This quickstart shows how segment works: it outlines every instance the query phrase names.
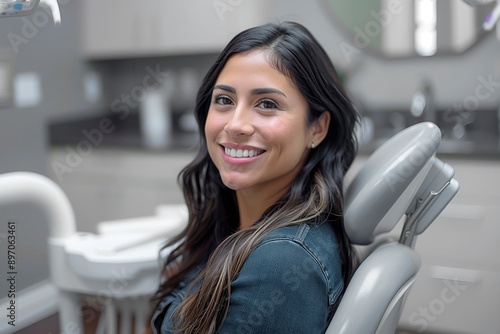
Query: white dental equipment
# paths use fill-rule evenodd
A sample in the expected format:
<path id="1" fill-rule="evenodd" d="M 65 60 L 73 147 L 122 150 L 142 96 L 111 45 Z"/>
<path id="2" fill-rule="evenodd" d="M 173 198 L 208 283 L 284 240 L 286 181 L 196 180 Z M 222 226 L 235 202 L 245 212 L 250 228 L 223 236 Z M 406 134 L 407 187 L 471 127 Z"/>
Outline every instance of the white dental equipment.
<path id="1" fill-rule="evenodd" d="M 119 325 L 123 333 L 130 333 L 134 327 L 134 333 L 140 333 L 146 322 L 150 296 L 156 291 L 160 274 L 159 250 L 167 239 L 179 233 L 184 227 L 187 220 L 187 210 L 184 205 L 165 205 L 158 207 L 154 216 L 118 221 L 102 222 L 98 228 L 99 234 L 77 232 L 74 212 L 69 199 L 57 184 L 43 175 L 27 172 L 0 173 L 0 204 L 29 203 L 42 209 L 49 224 L 49 261 L 51 282 L 58 291 L 60 333 L 83 332 L 84 326 L 82 307 L 85 303 L 84 296 L 92 296 L 105 304 L 102 316 L 99 321 L 97 333 L 116 333 L 118 326 L 118 313 L 122 314 Z M 5 333 L 15 333 L 17 329 L 13 328 Z"/>
<path id="2" fill-rule="evenodd" d="M 482 26 L 484 30 L 488 31 L 492 30 L 498 21 L 500 17 L 500 1 L 496 0 L 464 0 L 466 3 L 470 5 L 476 7 L 474 6 L 486 5 L 491 3 L 496 2 L 496 6 L 495 7 L 487 16 L 484 21 Z M 500 40 L 500 28 L 497 28 L 497 34 Z"/>
<path id="3" fill-rule="evenodd" d="M 61 15 L 59 5 L 57 0 L 0 0 L 0 17 L 11 17 L 24 16 L 31 15 L 38 7 L 40 5 L 49 9 L 52 14 L 54 22 L 58 26 L 61 22 Z"/>
<path id="4" fill-rule="evenodd" d="M 500 16 L 500 2 L 497 2 L 497 4 L 493 11 L 489 13 L 484 22 L 483 23 L 483 28 L 486 30 L 492 30 L 496 23 L 497 23 Z"/>

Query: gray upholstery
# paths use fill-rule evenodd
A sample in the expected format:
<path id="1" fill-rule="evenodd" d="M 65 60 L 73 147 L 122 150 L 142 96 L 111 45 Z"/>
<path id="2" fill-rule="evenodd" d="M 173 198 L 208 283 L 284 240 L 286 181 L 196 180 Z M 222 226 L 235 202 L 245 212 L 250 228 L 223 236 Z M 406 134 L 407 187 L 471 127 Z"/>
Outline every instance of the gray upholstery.
<path id="1" fill-rule="evenodd" d="M 395 312 L 397 316 L 392 316 L 392 322 L 399 319 L 399 312 L 397 303 L 413 282 L 420 267 L 420 260 L 412 249 L 396 242 L 379 247 L 360 265 L 350 283 L 343 297 L 343 301 L 340 305 L 326 333 L 331 334 L 366 334 L 377 333 L 373 330 L 376 329 Z"/>
<path id="2" fill-rule="evenodd" d="M 413 248 L 416 235 L 424 231 L 451 200 L 458 190 L 458 182 L 453 179 L 454 171 L 452 167 L 436 158 L 435 153 L 440 143 L 441 133 L 438 127 L 433 123 L 425 122 L 407 128 L 391 138 L 368 158 L 363 167 L 356 175 L 346 191 L 345 222 L 346 233 L 351 242 L 356 245 L 368 245 L 369 252 L 354 274 L 326 333 L 331 334 L 395 334 L 403 305 L 405 295 L 413 283 L 420 267 L 420 260 Z M 381 238 L 383 234 L 392 230 L 404 216 L 406 219 L 399 244 L 393 240 Z"/>

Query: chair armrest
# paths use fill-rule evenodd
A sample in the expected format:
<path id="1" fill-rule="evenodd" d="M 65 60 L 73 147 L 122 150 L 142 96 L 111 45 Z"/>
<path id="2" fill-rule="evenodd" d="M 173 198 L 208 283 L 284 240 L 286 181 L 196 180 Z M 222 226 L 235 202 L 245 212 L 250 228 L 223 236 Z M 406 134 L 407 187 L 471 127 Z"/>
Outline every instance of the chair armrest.
<path id="1" fill-rule="evenodd" d="M 398 319 L 399 317 L 402 298 L 411 286 L 420 267 L 420 260 L 414 250 L 397 242 L 379 247 L 361 264 L 355 273 L 327 330 L 326 334 L 374 334 L 380 328 L 394 327 L 393 334 L 396 329 L 397 323 L 385 323 L 389 321 L 394 322 L 394 311 Z"/>

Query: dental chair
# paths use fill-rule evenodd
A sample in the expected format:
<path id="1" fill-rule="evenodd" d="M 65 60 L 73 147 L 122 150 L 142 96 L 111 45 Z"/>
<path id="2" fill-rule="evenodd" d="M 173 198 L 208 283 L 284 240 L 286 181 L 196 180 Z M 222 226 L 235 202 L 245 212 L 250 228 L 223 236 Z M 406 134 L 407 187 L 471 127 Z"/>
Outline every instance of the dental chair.
<path id="1" fill-rule="evenodd" d="M 348 185 L 345 204 L 345 221 L 348 238 L 356 247 L 360 264 L 348 285 L 340 304 L 327 330 L 328 334 L 374 334 L 395 333 L 405 296 L 414 281 L 420 266 L 419 258 L 413 249 L 416 236 L 427 228 L 458 191 L 458 182 L 453 179 L 454 169 L 434 156 L 441 137 L 439 128 L 432 123 L 420 123 L 404 130 L 390 139 L 372 154 Z M 155 216 L 121 222 L 101 224 L 98 234 L 78 233 L 71 204 L 59 186 L 45 176 L 24 172 L 0 174 L 0 203 L 34 202 L 44 209 L 50 222 L 49 253 L 51 279 L 59 294 L 61 333 L 83 333 L 82 306 L 82 295 L 105 296 L 104 322 L 98 328 L 98 332 L 117 333 L 117 313 L 121 314 L 120 333 L 128 333 L 132 331 L 131 318 L 134 325 L 134 333 L 139 333 L 145 322 L 147 299 L 157 288 L 160 269 L 157 252 L 168 237 L 177 234 L 185 225 L 186 213 L 183 207 L 166 207 L 159 210 Z M 391 233 L 402 225 L 401 232 L 395 237 Z"/>
<path id="2" fill-rule="evenodd" d="M 416 236 L 424 232 L 457 193 L 460 185 L 454 178 L 454 168 L 435 157 L 441 138 L 441 132 L 435 124 L 426 122 L 411 126 L 392 137 L 374 152 L 367 160 L 348 186 L 345 199 L 345 222 L 346 234 L 357 250 L 360 264 L 348 285 L 340 304 L 327 330 L 326 334 L 395 334 L 407 293 L 414 282 L 420 267 L 420 259 L 414 250 Z"/>

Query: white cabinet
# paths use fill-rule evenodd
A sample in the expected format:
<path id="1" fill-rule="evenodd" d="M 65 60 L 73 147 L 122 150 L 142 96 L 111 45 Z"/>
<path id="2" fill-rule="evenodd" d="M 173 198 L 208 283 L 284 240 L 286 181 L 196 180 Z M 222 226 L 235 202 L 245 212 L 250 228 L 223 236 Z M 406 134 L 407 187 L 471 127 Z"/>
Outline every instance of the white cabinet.
<path id="1" fill-rule="evenodd" d="M 68 172 L 60 174 L 50 165 L 51 177 L 55 180 L 67 195 L 74 209 L 77 222 L 77 230 L 84 232 L 96 232 L 97 223 L 104 221 L 154 215 L 156 206 L 172 203 L 183 203 L 183 197 L 177 182 L 177 176 L 181 169 L 193 159 L 195 153 L 153 153 L 144 151 L 95 149 L 89 155 L 82 158 L 79 164 L 72 163 L 68 164 L 68 151 L 63 148 L 52 149 L 50 158 L 51 164 L 59 163 L 69 167 Z"/>
<path id="2" fill-rule="evenodd" d="M 84 0 L 83 5 L 83 24 L 82 28 L 84 53 L 88 58 L 112 58 L 199 53 L 220 52 L 227 42 L 237 33 L 246 28 L 266 22 L 265 11 L 265 4 L 263 0 L 184 0 L 180 1 L 166 0 Z"/>
<path id="3" fill-rule="evenodd" d="M 404 329 L 422 333 L 468 333 L 483 334 L 500 333 L 500 319 L 497 314 L 500 309 L 500 228 L 500 161 L 479 161 L 451 159 L 444 157 L 443 160 L 449 163 L 455 168 L 456 174 L 455 178 L 460 182 L 460 190 L 451 203 L 428 229 L 417 240 L 416 249 L 422 260 L 422 267 L 408 297 L 401 319 L 401 325 Z"/>

